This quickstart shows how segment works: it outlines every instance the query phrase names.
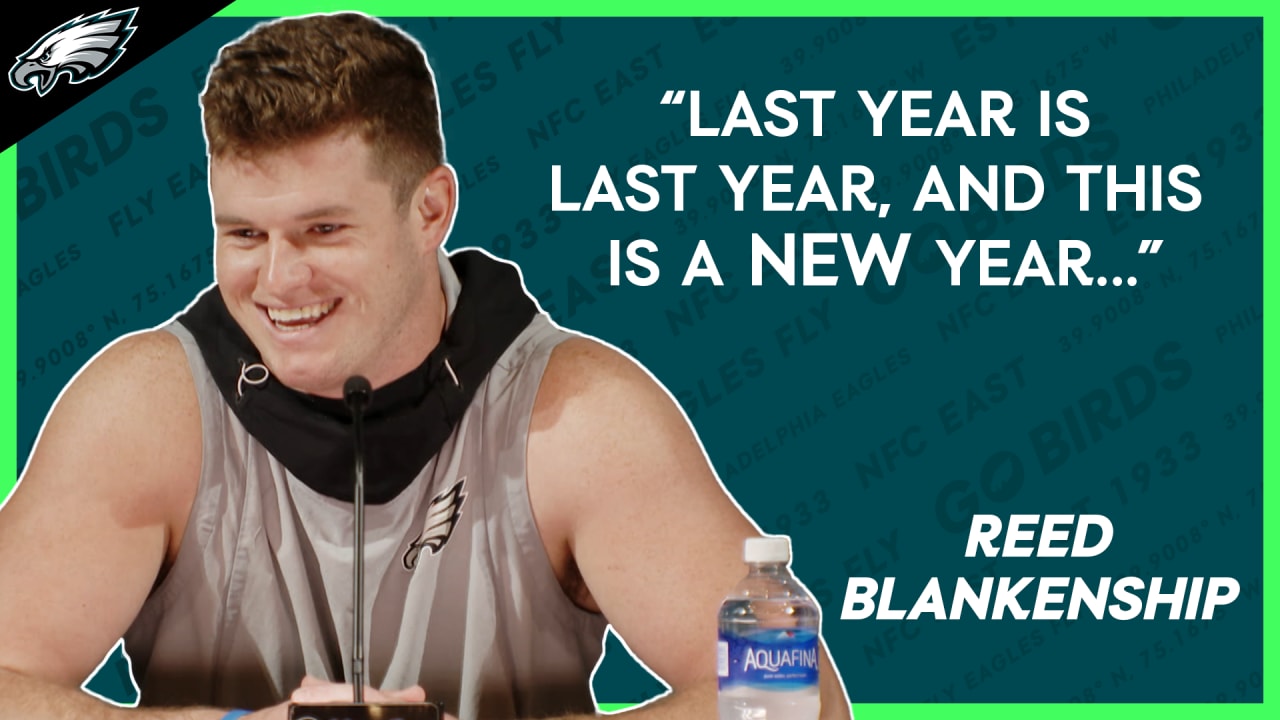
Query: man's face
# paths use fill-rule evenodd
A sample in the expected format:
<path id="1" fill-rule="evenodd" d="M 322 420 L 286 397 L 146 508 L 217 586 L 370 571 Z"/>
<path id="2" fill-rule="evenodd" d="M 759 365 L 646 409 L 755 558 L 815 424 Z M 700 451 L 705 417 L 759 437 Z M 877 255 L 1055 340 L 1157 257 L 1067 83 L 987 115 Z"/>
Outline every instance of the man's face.
<path id="1" fill-rule="evenodd" d="M 210 184 L 216 231 L 216 276 L 229 312 L 259 350 L 267 367 L 281 382 L 299 391 L 340 398 L 344 381 L 352 374 L 364 374 L 377 388 L 419 365 L 437 342 L 444 314 L 435 255 L 453 214 L 453 179 L 447 167 L 436 168 L 405 207 L 397 210 L 389 180 L 376 176 L 368 144 L 357 133 L 339 132 L 248 158 L 212 158 L 210 165 Z"/>

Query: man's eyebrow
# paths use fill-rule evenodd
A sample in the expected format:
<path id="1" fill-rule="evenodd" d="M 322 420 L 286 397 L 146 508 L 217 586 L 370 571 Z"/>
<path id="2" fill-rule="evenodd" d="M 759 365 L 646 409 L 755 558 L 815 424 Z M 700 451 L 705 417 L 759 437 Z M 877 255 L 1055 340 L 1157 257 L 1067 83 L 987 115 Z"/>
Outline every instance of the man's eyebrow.
<path id="1" fill-rule="evenodd" d="M 330 205 L 305 212 L 294 217 L 297 220 L 309 220 L 329 216 L 334 216 L 352 213 L 351 208 L 343 205 Z"/>
<path id="2" fill-rule="evenodd" d="M 298 215 L 294 219 L 300 221 L 310 220 L 322 217 L 335 216 L 352 213 L 352 209 L 343 205 L 330 205 L 307 211 Z M 224 215 L 215 215 L 215 223 L 219 225 L 254 225 L 251 221 L 234 216 Z"/>

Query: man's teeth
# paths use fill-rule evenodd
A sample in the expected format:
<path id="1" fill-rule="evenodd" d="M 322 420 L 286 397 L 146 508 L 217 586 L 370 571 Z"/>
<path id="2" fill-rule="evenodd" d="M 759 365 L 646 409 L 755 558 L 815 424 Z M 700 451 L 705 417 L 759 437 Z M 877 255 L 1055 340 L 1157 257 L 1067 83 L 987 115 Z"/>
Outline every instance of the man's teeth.
<path id="1" fill-rule="evenodd" d="M 278 328 L 285 329 L 295 329 L 308 326 L 319 320 L 332 311 L 336 304 L 336 300 L 295 308 L 268 308 L 267 312 L 269 317 Z"/>

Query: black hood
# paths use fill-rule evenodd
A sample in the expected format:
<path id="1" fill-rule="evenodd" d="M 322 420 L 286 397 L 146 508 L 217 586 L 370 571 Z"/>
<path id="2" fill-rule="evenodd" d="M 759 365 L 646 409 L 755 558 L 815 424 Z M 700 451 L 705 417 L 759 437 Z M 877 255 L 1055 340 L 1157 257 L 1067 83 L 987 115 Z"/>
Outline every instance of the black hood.
<path id="1" fill-rule="evenodd" d="M 525 292 L 516 268 L 475 250 L 455 252 L 448 258 L 462 286 L 452 315 L 438 345 L 417 368 L 383 387 L 375 388 L 365 418 L 367 503 L 387 503 L 407 487 L 453 432 L 479 386 L 497 360 L 535 315 L 537 307 Z M 229 313 L 216 285 L 209 289 L 177 320 L 192 333 L 223 397 L 250 434 L 303 483 L 326 496 L 348 502 L 352 501 L 353 445 L 350 414 L 343 401 L 310 395 L 290 389 L 271 376 L 257 384 L 241 380 L 246 368 L 261 363 L 261 355 Z M 256 381 L 267 373 L 251 369 L 247 378 Z"/>

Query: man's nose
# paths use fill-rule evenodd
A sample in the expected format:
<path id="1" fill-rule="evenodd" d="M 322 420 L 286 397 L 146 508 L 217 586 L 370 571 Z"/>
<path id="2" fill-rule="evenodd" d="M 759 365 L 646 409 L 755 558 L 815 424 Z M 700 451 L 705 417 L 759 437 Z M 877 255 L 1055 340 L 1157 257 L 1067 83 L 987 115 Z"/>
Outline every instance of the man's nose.
<path id="1" fill-rule="evenodd" d="M 266 261 L 260 276 L 260 285 L 270 292 L 279 294 L 306 284 L 310 278 L 310 270 L 304 249 L 282 236 L 274 235 L 268 239 Z"/>

